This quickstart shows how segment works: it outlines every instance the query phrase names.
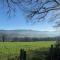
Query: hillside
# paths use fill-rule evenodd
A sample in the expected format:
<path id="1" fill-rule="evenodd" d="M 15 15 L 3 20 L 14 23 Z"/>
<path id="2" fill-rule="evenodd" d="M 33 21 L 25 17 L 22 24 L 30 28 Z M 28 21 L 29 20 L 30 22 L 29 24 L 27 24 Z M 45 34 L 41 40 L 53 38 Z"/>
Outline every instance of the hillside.
<path id="1" fill-rule="evenodd" d="M 49 38 L 53 37 L 57 37 L 60 36 L 60 32 L 54 31 L 41 31 L 29 30 L 0 30 L 0 40 L 2 40 L 2 36 L 4 36 L 5 40 L 9 40 L 7 41 L 14 39 L 14 37 L 16 41 L 17 38 L 27 38 L 25 37 L 32 38 L 44 38 L 51 37 Z"/>

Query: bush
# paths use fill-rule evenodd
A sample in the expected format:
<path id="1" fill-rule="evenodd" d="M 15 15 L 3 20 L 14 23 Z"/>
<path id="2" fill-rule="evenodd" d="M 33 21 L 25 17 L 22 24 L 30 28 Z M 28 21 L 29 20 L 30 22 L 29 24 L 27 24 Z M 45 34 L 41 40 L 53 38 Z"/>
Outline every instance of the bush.
<path id="1" fill-rule="evenodd" d="M 42 49 L 37 49 L 32 51 L 29 55 L 28 59 L 26 60 L 45 60 L 47 54 L 47 50 L 49 49 L 45 48 L 40 48 Z M 46 49 L 46 50 L 45 51 L 45 49 Z"/>
<path id="2" fill-rule="evenodd" d="M 51 49 L 50 47 L 49 52 L 47 56 L 46 60 L 60 60 L 60 44 L 56 44 L 53 48 L 53 45 L 51 45 Z"/>

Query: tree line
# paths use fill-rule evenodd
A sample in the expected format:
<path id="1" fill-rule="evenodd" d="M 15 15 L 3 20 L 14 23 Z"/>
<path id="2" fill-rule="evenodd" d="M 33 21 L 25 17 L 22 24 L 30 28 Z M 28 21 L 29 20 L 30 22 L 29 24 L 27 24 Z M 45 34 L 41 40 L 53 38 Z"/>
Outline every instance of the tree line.
<path id="1" fill-rule="evenodd" d="M 11 37 L 13 36 L 9 36 L 6 34 L 1 34 L 0 37 L 0 41 L 4 41 L 2 42 L 6 41 L 10 42 L 8 41 L 13 42 L 28 42 L 41 41 L 55 41 L 60 40 L 60 37 L 59 36 L 55 37 L 41 37 L 43 38 L 39 37 L 19 37 L 15 36 Z"/>

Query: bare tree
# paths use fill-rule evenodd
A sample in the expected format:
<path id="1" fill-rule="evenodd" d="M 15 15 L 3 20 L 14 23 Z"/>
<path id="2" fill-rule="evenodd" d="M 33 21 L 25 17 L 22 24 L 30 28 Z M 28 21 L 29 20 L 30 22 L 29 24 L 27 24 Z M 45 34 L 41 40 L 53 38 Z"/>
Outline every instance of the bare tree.
<path id="1" fill-rule="evenodd" d="M 0 0 L 0 2 L 3 1 L 4 2 L 4 6 L 7 6 L 7 12 L 9 15 L 13 12 L 15 12 L 17 7 L 18 7 L 24 11 L 25 11 L 26 15 L 30 20 L 35 17 L 39 19 L 39 20 L 43 19 L 47 16 L 49 12 L 53 11 L 57 11 L 60 10 L 60 0 Z M 57 23 L 56 27 L 60 27 L 60 23 Z M 59 20 L 58 22 L 60 22 Z M 58 13 L 58 15 L 59 15 L 59 14 Z M 55 14 L 55 16 L 56 16 L 56 15 Z M 54 16 L 54 18 L 55 18 L 55 17 Z"/>

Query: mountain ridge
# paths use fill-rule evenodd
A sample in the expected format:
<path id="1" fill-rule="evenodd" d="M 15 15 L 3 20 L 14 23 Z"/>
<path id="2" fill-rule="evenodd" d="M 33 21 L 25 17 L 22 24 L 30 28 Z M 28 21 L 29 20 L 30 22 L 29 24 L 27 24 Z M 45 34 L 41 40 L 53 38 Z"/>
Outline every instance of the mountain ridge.
<path id="1" fill-rule="evenodd" d="M 56 31 L 39 31 L 33 30 L 29 30 L 25 29 L 27 30 L 0 30 L 0 33 L 6 34 L 10 34 L 14 35 L 14 34 L 18 35 L 22 37 L 22 36 L 29 37 L 35 37 L 33 36 L 38 37 L 49 37 L 60 36 L 60 32 Z"/>

